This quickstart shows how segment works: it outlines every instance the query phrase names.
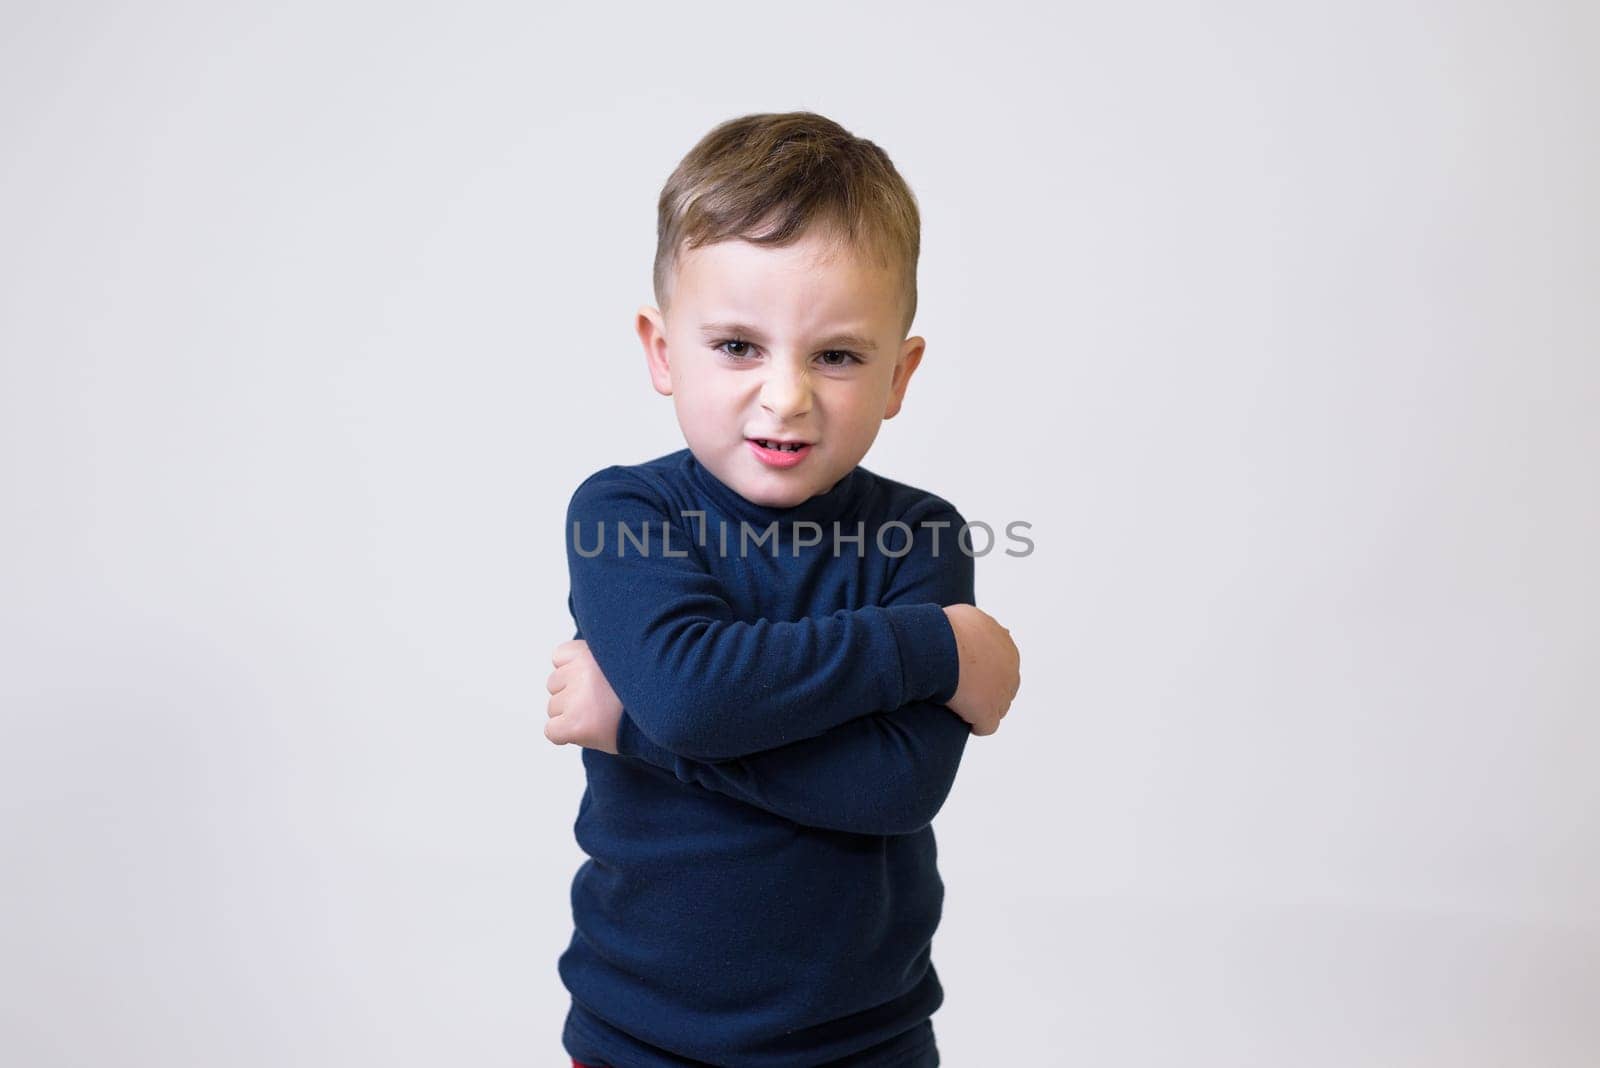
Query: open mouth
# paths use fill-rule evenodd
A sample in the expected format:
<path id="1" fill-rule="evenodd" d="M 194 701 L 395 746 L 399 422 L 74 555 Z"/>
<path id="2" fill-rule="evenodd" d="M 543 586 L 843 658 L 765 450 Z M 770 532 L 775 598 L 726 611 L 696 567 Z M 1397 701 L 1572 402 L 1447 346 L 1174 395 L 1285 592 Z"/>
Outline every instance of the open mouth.
<path id="1" fill-rule="evenodd" d="M 750 438 L 747 440 L 755 457 L 762 463 L 772 468 L 786 469 L 800 465 L 809 454 L 814 443 L 800 441 L 787 443 L 770 439 Z"/>

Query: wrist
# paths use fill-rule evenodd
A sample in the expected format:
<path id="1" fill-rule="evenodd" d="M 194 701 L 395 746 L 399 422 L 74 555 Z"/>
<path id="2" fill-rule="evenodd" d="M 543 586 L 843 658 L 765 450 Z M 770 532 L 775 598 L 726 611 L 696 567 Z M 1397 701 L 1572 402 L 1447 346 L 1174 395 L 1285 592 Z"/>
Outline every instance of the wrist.
<path id="1" fill-rule="evenodd" d="M 964 639 L 961 623 L 962 613 L 954 610 L 959 606 L 944 606 L 944 612 L 948 626 L 949 637 L 946 655 L 951 665 L 950 673 L 946 680 L 946 685 L 931 698 L 936 702 L 947 705 L 954 703 L 962 680 L 962 672 L 961 667 L 965 659 L 964 652 L 966 643 Z"/>
<path id="2" fill-rule="evenodd" d="M 615 747 L 618 755 L 629 756 L 638 756 L 637 749 L 632 745 L 634 728 L 629 716 L 624 712 L 618 719 Z"/>
<path id="3" fill-rule="evenodd" d="M 913 700 L 939 700 L 953 693 L 958 680 L 959 652 L 949 614 L 942 605 L 931 602 L 893 606 L 887 610 L 900 655 L 902 671 L 902 692 L 898 704 Z"/>

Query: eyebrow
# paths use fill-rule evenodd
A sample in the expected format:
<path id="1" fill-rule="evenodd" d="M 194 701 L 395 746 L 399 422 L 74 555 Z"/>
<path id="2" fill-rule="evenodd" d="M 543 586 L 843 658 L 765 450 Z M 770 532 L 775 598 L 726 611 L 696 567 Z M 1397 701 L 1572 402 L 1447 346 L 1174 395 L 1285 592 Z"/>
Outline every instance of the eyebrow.
<path id="1" fill-rule="evenodd" d="M 702 330 L 707 337 L 727 335 L 746 337 L 759 342 L 766 340 L 759 330 L 746 324 L 735 322 L 715 322 L 703 324 Z M 840 346 L 848 346 L 875 353 L 878 349 L 877 343 L 861 334 L 836 334 L 819 343 L 825 347 Z"/>

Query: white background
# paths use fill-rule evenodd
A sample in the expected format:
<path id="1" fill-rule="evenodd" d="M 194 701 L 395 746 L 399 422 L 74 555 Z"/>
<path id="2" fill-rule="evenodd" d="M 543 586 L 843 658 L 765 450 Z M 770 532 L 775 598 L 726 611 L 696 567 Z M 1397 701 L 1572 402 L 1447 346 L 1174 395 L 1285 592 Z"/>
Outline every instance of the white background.
<path id="1" fill-rule="evenodd" d="M 543 740 L 549 648 L 571 635 L 561 518 L 583 475 L 681 447 L 670 402 L 651 391 L 631 321 L 649 293 L 657 193 L 681 155 L 716 122 L 750 111 L 815 109 L 886 148 L 921 202 L 923 366 L 865 466 L 945 495 L 972 520 L 1033 523 L 1034 554 L 978 561 L 978 602 L 1014 630 L 1025 684 L 1000 733 L 974 742 L 937 828 L 948 899 L 933 954 L 948 995 L 934 1022 L 946 1065 L 1592 1065 L 1600 1062 L 1600 668 L 1600 422 L 1598 16 L 1593 4 L 1167 3 L 1016 6 L 661 4 L 548 11 L 516 4 L 6 5 L 0 21 L 0 1054 L 13 1065 L 556 1065 L 567 999 L 554 965 L 569 936 L 580 752 Z"/>

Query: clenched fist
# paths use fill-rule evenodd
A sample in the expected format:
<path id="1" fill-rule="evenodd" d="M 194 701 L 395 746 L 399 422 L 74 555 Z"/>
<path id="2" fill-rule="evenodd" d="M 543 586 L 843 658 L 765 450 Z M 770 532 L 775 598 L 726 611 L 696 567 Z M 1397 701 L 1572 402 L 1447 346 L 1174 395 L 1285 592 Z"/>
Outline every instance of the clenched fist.
<path id="1" fill-rule="evenodd" d="M 595 661 L 586 641 L 575 638 L 556 645 L 552 658 L 556 669 L 547 679 L 547 689 L 551 694 L 545 735 L 554 745 L 573 743 L 612 754 L 617 754 L 617 732 L 623 709 L 622 703 Z"/>
<path id="2" fill-rule="evenodd" d="M 954 631 L 959 652 L 960 670 L 958 686 L 947 706 L 969 724 L 975 735 L 994 734 L 1020 687 L 1020 655 L 1009 630 L 975 605 L 957 604 L 944 609 Z"/>

